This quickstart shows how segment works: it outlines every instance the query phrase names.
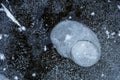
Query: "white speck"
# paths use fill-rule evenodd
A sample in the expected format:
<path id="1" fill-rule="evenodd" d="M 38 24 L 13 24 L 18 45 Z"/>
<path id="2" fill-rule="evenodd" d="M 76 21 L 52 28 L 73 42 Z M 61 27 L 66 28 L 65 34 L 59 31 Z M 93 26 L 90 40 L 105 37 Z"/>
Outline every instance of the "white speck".
<path id="1" fill-rule="evenodd" d="M 69 19 L 72 19 L 71 15 L 70 17 L 69 15 Z"/>
<path id="2" fill-rule="evenodd" d="M 44 51 L 47 51 L 47 47 L 45 45 L 44 47 Z"/>
<path id="3" fill-rule="evenodd" d="M 0 35 L 0 40 L 1 40 L 3 36 L 2 35 L 1 33 Z"/>
<path id="4" fill-rule="evenodd" d="M 114 36 L 115 34 L 115 32 L 112 32 L 111 35 Z"/>
<path id="5" fill-rule="evenodd" d="M 83 7 L 84 6 L 79 7 L 82 9 Z"/>
<path id="6" fill-rule="evenodd" d="M 109 36 L 110 32 L 107 30 L 106 29 L 107 38 L 110 38 L 110 34 Z"/>
<path id="7" fill-rule="evenodd" d="M 72 36 L 67 34 L 64 41 L 66 42 L 67 41 L 71 39 L 72 37 Z"/>
<path id="8" fill-rule="evenodd" d="M 15 75 L 14 80 L 18 80 L 18 76 L 16 76 Z"/>
<path id="9" fill-rule="evenodd" d="M 48 26 L 48 24 L 45 24 L 45 26 Z"/>
<path id="10" fill-rule="evenodd" d="M 2 6 L 7 16 L 15 23 L 20 27 L 21 25 L 20 24 L 16 19 L 11 13 L 5 6 L 5 5 L 1 3 Z"/>
<path id="11" fill-rule="evenodd" d="M 102 73 L 101 76 L 102 77 L 104 77 L 106 75 Z"/>
<path id="12" fill-rule="evenodd" d="M 3 36 L 7 38 L 8 37 L 10 36 L 7 34 L 3 34 Z"/>
<path id="13" fill-rule="evenodd" d="M 120 11 L 120 5 L 117 5 L 117 6 Z"/>
<path id="14" fill-rule="evenodd" d="M 34 22 L 33 22 L 30 27 L 32 27 L 36 24 Z"/>
<path id="15" fill-rule="evenodd" d="M 32 76 L 35 77 L 36 77 L 36 73 L 33 73 Z"/>
<path id="16" fill-rule="evenodd" d="M 114 40 L 114 43 L 116 43 L 116 40 Z"/>
<path id="17" fill-rule="evenodd" d="M 13 61 L 15 59 L 13 55 L 12 58 Z"/>
<path id="18" fill-rule="evenodd" d="M 106 32 L 107 35 L 110 33 L 107 29 Z"/>
<path id="19" fill-rule="evenodd" d="M 5 69 L 7 68 L 3 68 L 3 71 L 7 70 Z"/>
<path id="20" fill-rule="evenodd" d="M 95 12 L 93 12 L 92 11 L 91 16 L 94 16 L 95 14 Z"/>
<path id="21" fill-rule="evenodd" d="M 27 29 L 23 26 L 22 26 L 18 28 L 19 31 L 22 32 L 20 31 L 25 31 Z"/>
<path id="22" fill-rule="evenodd" d="M 5 60 L 5 55 L 1 53 L 0 54 L 0 60 Z"/>
<path id="23" fill-rule="evenodd" d="M 119 30 L 118 35 L 120 38 L 120 32 Z"/>

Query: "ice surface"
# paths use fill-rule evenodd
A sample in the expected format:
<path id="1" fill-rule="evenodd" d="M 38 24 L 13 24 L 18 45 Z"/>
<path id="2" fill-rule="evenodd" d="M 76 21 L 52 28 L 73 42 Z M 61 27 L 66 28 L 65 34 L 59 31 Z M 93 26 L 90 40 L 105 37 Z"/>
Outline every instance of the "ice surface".
<path id="1" fill-rule="evenodd" d="M 8 78 L 1 74 L 0 75 L 0 80 L 10 80 Z"/>
<path id="2" fill-rule="evenodd" d="M 44 80 L 120 80 L 120 48 L 120 31 L 119 27 L 120 23 L 120 17 L 119 0 L 69 0 L 73 2 L 69 2 L 68 0 L 16 0 L 12 0 L 8 3 L 4 2 L 9 0 L 3 0 L 4 4 L 10 11 L 10 12 L 15 14 L 17 19 L 19 19 L 20 23 L 27 27 L 26 25 L 28 25 L 29 29 L 25 31 L 27 32 L 22 32 L 22 35 L 19 35 L 17 31 L 15 32 L 13 31 L 18 29 L 14 23 L 12 23 L 4 13 L 2 8 L 1 7 L 0 14 L 0 34 L 3 34 L 3 38 L 0 41 L 0 52 L 4 52 L 9 54 L 5 54 L 6 58 L 9 58 L 6 60 L 12 64 L 6 66 L 10 67 L 16 71 L 21 72 L 23 75 L 25 71 L 26 73 L 22 76 L 25 76 L 25 79 L 20 79 L 20 77 L 18 76 L 20 80 L 38 80 L 42 76 L 38 76 L 39 74 L 43 76 L 41 79 Z M 99 62 L 93 66 L 88 68 L 84 68 L 79 66 L 70 60 L 68 59 L 64 59 L 60 57 L 55 57 L 59 55 L 54 50 L 54 54 L 53 51 L 48 48 L 53 48 L 52 44 L 48 47 L 45 42 L 43 37 L 44 33 L 40 34 L 38 34 L 42 32 L 35 32 L 34 35 L 29 34 L 36 30 L 36 27 L 38 27 L 42 24 L 49 34 L 49 32 L 59 21 L 66 20 L 66 19 L 75 20 L 82 22 L 89 26 L 97 35 L 100 41 L 102 50 L 101 54 L 102 54 L 101 58 Z M 21 44 L 19 44 L 19 46 L 23 46 L 27 43 L 33 48 L 32 50 L 32 54 L 40 54 L 43 58 L 38 60 L 37 61 L 36 58 L 30 57 L 31 59 L 35 59 L 35 60 L 31 61 L 30 59 L 30 63 L 28 63 L 28 59 L 26 56 L 23 60 L 23 56 L 19 57 L 14 57 L 20 53 L 21 55 L 21 50 L 25 50 L 31 47 L 24 47 L 18 51 L 17 46 L 18 46 L 19 39 L 17 38 L 22 38 L 21 41 L 26 41 L 28 42 Z M 8 74 L 10 74 L 5 76 L 11 78 L 12 76 L 11 80 L 13 80 L 14 76 L 15 76 L 16 72 L 15 73 L 5 66 L 2 65 L 0 69 L 1 69 L 2 73 Z M 31 63 L 36 64 L 31 68 L 27 70 L 21 70 L 22 68 L 26 69 L 26 64 L 31 66 Z M 42 54 L 41 52 L 45 45 L 47 46 L 47 50 L 44 54 L 46 55 L 41 55 Z M 10 36 L 6 39 L 8 40 L 4 39 L 4 34 L 8 34 Z M 115 66 L 111 66 L 113 63 L 118 64 L 118 69 L 116 69 L 116 65 Z M 27 35 L 27 38 L 30 36 L 30 43 L 28 39 L 26 39 L 23 35 Z M 89 15 L 93 12 L 95 12 L 95 16 L 93 16 Z M 32 77 L 32 73 L 36 73 L 36 77 Z M 44 32 L 44 30 L 42 29 L 37 28 L 37 30 Z M 105 34 L 107 29 L 109 31 L 109 35 Z M 37 20 L 42 23 L 38 24 L 37 25 Z M 62 39 L 63 40 L 66 40 L 65 39 L 66 34 Z M 43 66 L 43 68 L 41 69 L 39 65 Z M 111 33 L 115 31 L 115 35 Z M 32 17 L 33 21 L 29 18 L 30 17 Z M 102 28 L 106 27 L 106 30 Z M 8 44 L 9 41 L 12 44 Z M 41 62 L 42 60 L 42 64 L 38 64 Z M 110 38 L 107 39 L 108 35 Z M 57 40 L 59 42 L 62 40 Z M 37 71 L 42 70 L 42 72 Z M 29 24 L 31 24 L 30 28 Z M 66 45 L 68 44 L 70 43 L 66 43 Z M 23 64 L 20 62 L 24 62 Z M 29 75 L 26 77 L 25 75 Z M 70 32 L 69 35 L 71 35 Z M 31 50 L 30 48 L 29 51 Z M 43 72 L 45 71 L 46 73 Z"/>

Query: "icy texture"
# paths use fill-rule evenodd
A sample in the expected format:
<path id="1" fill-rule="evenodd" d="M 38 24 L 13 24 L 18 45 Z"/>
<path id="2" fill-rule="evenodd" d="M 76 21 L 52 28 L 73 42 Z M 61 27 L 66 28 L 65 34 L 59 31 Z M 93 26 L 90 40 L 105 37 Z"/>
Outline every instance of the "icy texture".
<path id="1" fill-rule="evenodd" d="M 0 80 L 10 80 L 4 76 L 5 75 L 0 74 Z"/>

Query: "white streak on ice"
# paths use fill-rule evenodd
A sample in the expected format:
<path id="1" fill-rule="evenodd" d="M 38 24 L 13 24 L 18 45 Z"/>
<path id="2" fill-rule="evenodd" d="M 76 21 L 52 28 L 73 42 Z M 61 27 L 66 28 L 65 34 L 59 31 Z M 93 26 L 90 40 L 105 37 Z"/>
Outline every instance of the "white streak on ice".
<path id="1" fill-rule="evenodd" d="M 4 11 L 4 9 L 2 8 L 0 8 L 0 11 Z"/>
<path id="2" fill-rule="evenodd" d="M 5 13 L 6 13 L 7 17 L 11 19 L 14 23 L 18 25 L 19 26 L 18 30 L 19 28 L 19 31 L 25 31 L 27 29 L 25 27 L 21 25 L 18 21 L 12 14 L 5 6 L 5 5 L 1 3 L 2 6 Z"/>
<path id="3" fill-rule="evenodd" d="M 11 13 L 5 6 L 5 5 L 1 3 L 2 6 L 7 16 L 15 23 L 20 27 L 22 26 L 20 24 L 16 19 Z"/>
<path id="4" fill-rule="evenodd" d="M 117 6 L 120 11 L 120 5 L 117 5 Z"/>

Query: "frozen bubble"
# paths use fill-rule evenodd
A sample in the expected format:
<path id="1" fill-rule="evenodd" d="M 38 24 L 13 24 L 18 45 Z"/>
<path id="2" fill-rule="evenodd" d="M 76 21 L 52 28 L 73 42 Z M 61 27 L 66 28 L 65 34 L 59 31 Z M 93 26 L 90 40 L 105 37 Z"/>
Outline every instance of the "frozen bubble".
<path id="1" fill-rule="evenodd" d="M 77 63 L 79 65 L 83 66 L 84 67 L 88 67 L 93 65 L 99 60 L 100 56 L 99 52 L 95 45 L 90 42 L 86 41 L 80 41 L 76 43 L 72 48 L 72 52 L 71 52 L 73 57 L 72 57 L 76 64 Z"/>
<path id="2" fill-rule="evenodd" d="M 101 53 L 100 46 L 97 36 L 94 33 L 94 32 L 81 23 L 80 23 L 76 21 L 68 20 L 64 20 L 66 21 L 63 21 L 57 24 L 51 32 L 51 33 L 50 37 L 53 44 L 53 45 L 61 56 L 68 58 L 72 60 L 79 65 L 84 67 L 88 67 L 94 65 L 100 58 Z"/>

